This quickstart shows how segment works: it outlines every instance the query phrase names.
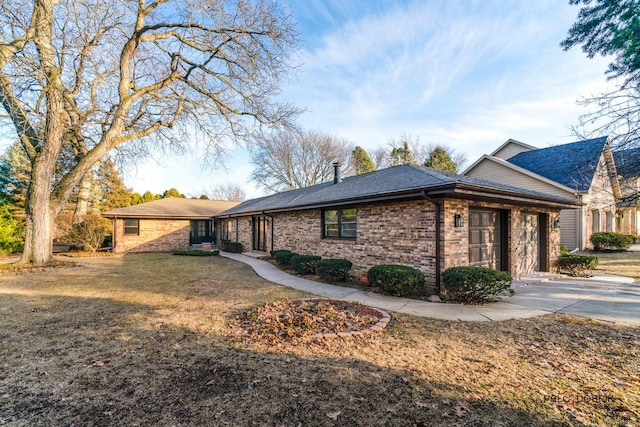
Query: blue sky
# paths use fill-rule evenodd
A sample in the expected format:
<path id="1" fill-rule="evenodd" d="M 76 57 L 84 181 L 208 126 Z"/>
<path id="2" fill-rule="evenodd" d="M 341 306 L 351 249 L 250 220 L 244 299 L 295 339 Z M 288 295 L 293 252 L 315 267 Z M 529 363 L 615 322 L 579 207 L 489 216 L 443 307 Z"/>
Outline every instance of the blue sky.
<path id="1" fill-rule="evenodd" d="M 283 85 L 283 98 L 306 110 L 298 120 L 303 127 L 317 129 L 346 138 L 367 149 L 377 148 L 407 132 L 418 138 L 422 144 L 441 143 L 467 155 L 470 162 L 493 150 L 509 138 L 540 147 L 575 141 L 569 129 L 587 109 L 576 105 L 577 99 L 604 91 L 609 86 L 604 75 L 608 58 L 589 59 L 578 49 L 565 52 L 558 46 L 577 16 L 578 8 L 563 0 L 512 1 L 502 0 L 442 0 L 402 1 L 364 0 L 290 0 L 289 4 L 302 39 L 297 57 L 300 70 Z M 151 159 L 125 174 L 125 183 L 136 191 L 158 193 L 173 187 L 190 196 L 196 196 L 219 183 L 236 182 L 244 186 L 251 198 L 263 192 L 248 181 L 252 168 L 243 149 L 230 151 L 226 169 L 206 168 L 196 152 Z"/>

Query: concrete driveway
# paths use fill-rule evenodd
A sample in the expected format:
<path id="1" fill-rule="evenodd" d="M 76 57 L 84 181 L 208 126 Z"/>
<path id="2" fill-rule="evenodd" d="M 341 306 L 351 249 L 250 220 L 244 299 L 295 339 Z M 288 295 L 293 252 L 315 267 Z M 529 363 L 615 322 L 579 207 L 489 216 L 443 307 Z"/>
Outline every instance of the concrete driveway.
<path id="1" fill-rule="evenodd" d="M 573 278 L 545 273 L 526 277 L 513 283 L 513 287 L 516 293 L 513 297 L 503 298 L 503 302 L 485 305 L 480 311 L 485 308 L 499 311 L 500 306 L 515 306 L 524 309 L 540 310 L 542 312 L 573 315 L 601 320 L 627 323 L 640 325 L 640 284 L 634 284 L 633 279 L 624 277 L 598 274 L 591 278 Z M 503 307 L 507 313 L 509 307 Z"/>

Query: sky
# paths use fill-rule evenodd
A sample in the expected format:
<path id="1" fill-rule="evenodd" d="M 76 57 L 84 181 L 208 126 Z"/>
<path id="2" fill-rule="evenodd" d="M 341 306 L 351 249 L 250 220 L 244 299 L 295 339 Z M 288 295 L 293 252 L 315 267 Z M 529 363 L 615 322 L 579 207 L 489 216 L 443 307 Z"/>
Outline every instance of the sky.
<path id="1" fill-rule="evenodd" d="M 418 1 L 386 0 L 290 0 L 285 2 L 297 23 L 301 41 L 294 60 L 299 66 L 296 73 L 283 82 L 281 98 L 305 110 L 298 120 L 299 125 L 345 138 L 369 150 L 385 145 L 404 134 L 410 134 L 424 144 L 444 144 L 467 156 L 469 165 L 483 154 L 488 154 L 510 138 L 538 147 L 568 143 L 576 140 L 570 129 L 588 109 L 576 103 L 579 99 L 605 91 L 609 85 L 604 74 L 610 58 L 587 59 L 578 47 L 566 52 L 559 47 L 580 10 L 563 0 L 424 0 Z M 195 151 L 181 155 L 158 155 L 123 173 L 126 185 L 135 191 L 159 193 L 172 187 L 189 196 L 196 197 L 219 184 L 236 183 L 244 187 L 250 198 L 267 194 L 248 180 L 253 167 L 244 148 L 228 151 L 227 168 L 209 166 Z"/>

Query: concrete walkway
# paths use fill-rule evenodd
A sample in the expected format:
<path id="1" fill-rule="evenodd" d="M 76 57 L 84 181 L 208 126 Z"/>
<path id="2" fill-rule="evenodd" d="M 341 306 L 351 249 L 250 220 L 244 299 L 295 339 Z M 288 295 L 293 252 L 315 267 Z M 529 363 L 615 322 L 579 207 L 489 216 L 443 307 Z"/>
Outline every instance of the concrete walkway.
<path id="1" fill-rule="evenodd" d="M 252 267 L 258 275 L 269 281 L 323 297 L 356 302 L 386 310 L 426 317 L 450 320 L 475 321 L 498 321 L 519 318 L 529 318 L 552 313 L 567 314 L 596 319 L 640 325 L 640 285 L 633 283 L 633 279 L 619 276 L 599 275 L 586 279 L 579 279 L 544 273 L 528 276 L 512 283 L 516 293 L 513 297 L 503 297 L 502 301 L 480 306 L 471 306 L 459 304 L 437 303 L 384 295 L 318 282 L 287 274 L 271 264 L 255 258 L 264 255 L 251 253 L 239 254 L 221 252 L 220 255 L 246 264 Z"/>

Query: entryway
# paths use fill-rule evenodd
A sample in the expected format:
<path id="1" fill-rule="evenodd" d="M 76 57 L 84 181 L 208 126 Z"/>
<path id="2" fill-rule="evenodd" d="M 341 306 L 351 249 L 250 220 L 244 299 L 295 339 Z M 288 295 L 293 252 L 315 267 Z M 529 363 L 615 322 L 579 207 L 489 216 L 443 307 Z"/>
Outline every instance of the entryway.
<path id="1" fill-rule="evenodd" d="M 266 229 L 266 216 L 256 216 L 252 218 L 252 250 L 266 252 L 266 242 L 267 238 Z"/>

